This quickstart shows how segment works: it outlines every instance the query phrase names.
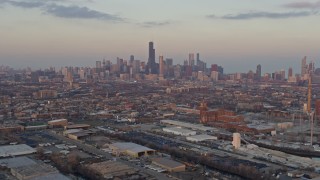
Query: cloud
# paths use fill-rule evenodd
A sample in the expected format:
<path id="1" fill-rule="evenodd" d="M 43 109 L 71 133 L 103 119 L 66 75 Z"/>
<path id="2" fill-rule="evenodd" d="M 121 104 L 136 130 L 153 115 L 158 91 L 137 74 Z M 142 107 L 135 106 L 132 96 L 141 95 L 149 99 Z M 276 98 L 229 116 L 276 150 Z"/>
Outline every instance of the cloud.
<path id="1" fill-rule="evenodd" d="M 70 2 L 73 0 L 47 0 L 43 1 L 35 0 L 29 0 L 28 2 L 24 1 L 10 0 L 0 0 L 0 4 L 8 4 L 17 7 L 29 9 L 30 8 L 38 8 L 42 10 L 44 15 L 45 14 L 51 15 L 53 16 L 62 18 L 73 19 L 94 19 L 98 20 L 119 22 L 120 21 L 124 21 L 124 19 L 115 15 L 110 14 L 91 9 L 87 7 L 83 6 L 83 7 L 75 5 L 60 5 L 56 3 L 59 2 Z M 93 2 L 90 0 L 85 0 L 88 2 Z"/>
<path id="2" fill-rule="evenodd" d="M 45 10 L 45 13 L 50 14 L 57 17 L 65 18 L 90 19 L 108 20 L 115 21 L 123 21 L 123 19 L 117 16 L 106 13 L 105 13 L 90 9 L 86 7 L 81 7 L 73 5 L 74 6 L 65 6 L 53 4 L 52 5 L 48 5 Z"/>
<path id="3" fill-rule="evenodd" d="M 207 18 L 217 18 L 231 20 L 245 20 L 261 18 L 274 19 L 283 19 L 299 17 L 305 17 L 319 14 L 316 12 L 307 11 L 303 11 L 301 12 L 286 12 L 282 13 L 268 12 L 251 12 L 235 14 L 230 14 L 219 17 L 218 17 L 214 15 L 208 15 Z"/>
<path id="4" fill-rule="evenodd" d="M 5 2 L 13 6 L 24 8 L 34 8 L 41 7 L 45 5 L 45 3 L 38 1 L 22 2 L 24 1 L 7 1 Z"/>
<path id="5" fill-rule="evenodd" d="M 320 8 L 320 1 L 316 1 L 318 2 L 296 2 L 285 4 L 282 6 L 287 8 L 302 9 L 316 9 Z"/>
<path id="6" fill-rule="evenodd" d="M 168 21 L 163 21 L 159 22 L 155 21 L 146 21 L 148 22 L 144 22 L 137 25 L 141 25 L 139 26 L 147 28 L 157 27 L 164 26 L 172 24 L 172 22 Z"/>

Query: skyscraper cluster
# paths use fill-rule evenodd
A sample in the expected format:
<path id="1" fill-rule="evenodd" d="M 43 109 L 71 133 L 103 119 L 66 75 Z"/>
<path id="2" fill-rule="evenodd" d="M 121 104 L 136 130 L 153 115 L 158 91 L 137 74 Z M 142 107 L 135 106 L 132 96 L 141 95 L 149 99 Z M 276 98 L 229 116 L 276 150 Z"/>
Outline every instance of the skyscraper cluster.
<path id="1" fill-rule="evenodd" d="M 305 56 L 301 61 L 301 73 L 300 75 L 302 80 L 308 80 L 310 75 L 312 75 L 313 74 L 315 70 L 315 66 L 313 61 L 311 61 L 308 65 L 307 62 L 307 57 Z"/>

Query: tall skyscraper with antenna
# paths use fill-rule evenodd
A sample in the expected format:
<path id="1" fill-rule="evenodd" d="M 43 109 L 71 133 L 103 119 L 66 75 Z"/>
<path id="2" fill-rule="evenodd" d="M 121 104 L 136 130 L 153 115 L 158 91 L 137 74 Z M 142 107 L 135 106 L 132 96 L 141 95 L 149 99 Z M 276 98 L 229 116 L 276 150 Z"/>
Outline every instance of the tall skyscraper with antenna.
<path id="1" fill-rule="evenodd" d="M 155 59 L 155 53 L 154 44 L 153 42 L 149 42 L 149 54 L 147 66 L 148 68 L 148 73 L 155 74 L 157 74 L 157 69 Z"/>

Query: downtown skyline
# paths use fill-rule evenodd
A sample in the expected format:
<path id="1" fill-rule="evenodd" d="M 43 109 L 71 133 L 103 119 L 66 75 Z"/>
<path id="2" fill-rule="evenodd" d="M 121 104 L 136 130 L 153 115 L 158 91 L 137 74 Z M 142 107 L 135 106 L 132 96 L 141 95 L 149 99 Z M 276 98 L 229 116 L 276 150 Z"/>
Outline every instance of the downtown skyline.
<path id="1" fill-rule="evenodd" d="M 89 1 L 55 0 L 45 1 L 31 0 L 27 1 L 11 0 L 0 1 L 0 33 L 2 34 L 0 46 L 0 64 L 9 65 L 15 68 L 21 68 L 29 66 L 33 68 L 41 68 L 51 66 L 90 66 L 96 61 L 105 58 L 113 61 L 118 57 L 126 59 L 131 55 L 142 61 L 148 62 L 147 42 L 151 41 L 155 42 L 156 56 L 156 62 L 161 54 L 166 58 L 173 58 L 176 64 L 181 64 L 187 59 L 189 53 L 200 53 L 201 59 L 209 64 L 219 64 L 225 67 L 226 73 L 243 72 L 255 69 L 257 64 L 261 64 L 263 73 L 293 67 L 295 73 L 299 73 L 300 61 L 304 56 L 318 64 L 320 38 L 316 35 L 320 28 L 317 24 L 319 5 L 319 1 L 298 1 L 286 0 L 279 2 L 274 0 L 261 2 L 254 2 L 247 0 L 238 1 L 230 0 L 221 2 L 204 0 L 200 3 L 194 0 L 182 1 L 170 1 L 152 2 L 144 0 L 134 1 L 123 0 L 115 2 L 111 1 Z"/>

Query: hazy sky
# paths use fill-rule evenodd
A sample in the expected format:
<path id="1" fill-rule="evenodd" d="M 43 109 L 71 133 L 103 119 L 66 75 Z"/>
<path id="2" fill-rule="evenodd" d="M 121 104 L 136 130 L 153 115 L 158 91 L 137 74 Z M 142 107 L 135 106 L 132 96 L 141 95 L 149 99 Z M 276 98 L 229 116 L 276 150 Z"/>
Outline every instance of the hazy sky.
<path id="1" fill-rule="evenodd" d="M 246 72 L 251 69 L 255 70 L 256 64 L 262 64 L 263 72 L 286 69 L 291 65 L 297 71 L 303 56 L 308 56 L 308 60 L 314 60 L 319 65 L 320 50 L 320 1 L 316 0 L 188 0 L 0 0 L 0 64 L 13 66 L 17 68 L 29 66 L 37 68 L 51 66 L 95 66 L 95 61 L 105 59 L 114 61 L 118 56 L 127 60 L 132 53 L 138 59 L 146 61 L 148 54 L 148 41 L 154 41 L 156 50 L 156 56 L 162 55 L 174 59 L 175 63 L 181 63 L 188 58 L 188 52 L 200 53 L 201 59 L 207 62 L 208 66 L 214 62 L 224 66 L 226 72 Z"/>

